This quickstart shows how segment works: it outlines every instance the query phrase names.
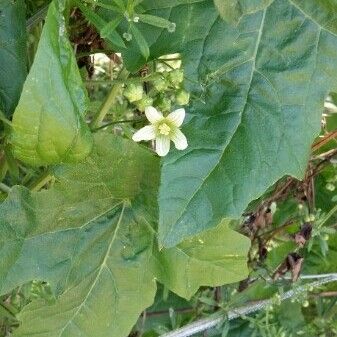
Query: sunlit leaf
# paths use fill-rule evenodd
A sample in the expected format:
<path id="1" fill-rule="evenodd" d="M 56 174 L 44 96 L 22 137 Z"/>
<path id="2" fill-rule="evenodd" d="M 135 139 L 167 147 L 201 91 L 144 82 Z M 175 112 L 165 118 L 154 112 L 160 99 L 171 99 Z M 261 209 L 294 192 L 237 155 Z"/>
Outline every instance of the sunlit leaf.
<path id="1" fill-rule="evenodd" d="M 92 137 L 90 131 L 85 122 L 84 118 L 87 102 L 86 92 L 79 73 L 72 47 L 68 39 L 65 21 L 63 13 L 65 4 L 63 0 L 51 4 L 46 20 L 32 67 L 23 88 L 20 100 L 13 117 L 13 124 L 12 141 L 15 156 L 24 162 L 35 166 L 63 162 L 75 162 L 84 158 L 90 153 L 92 146 Z"/>
<path id="2" fill-rule="evenodd" d="M 143 55 L 145 59 L 148 59 L 150 53 L 148 45 L 143 35 L 142 34 L 135 25 L 131 24 L 133 25 L 130 26 L 131 32 L 137 42 L 138 45 L 142 55 Z"/>
<path id="3" fill-rule="evenodd" d="M 155 262 L 156 274 L 159 281 L 163 283 L 172 291 L 185 298 L 190 298 L 198 289 L 201 285 L 206 286 L 216 286 L 239 281 L 247 277 L 248 273 L 247 262 L 247 256 L 250 245 L 250 240 L 242 235 L 237 233 L 228 227 L 228 222 L 225 221 L 217 227 L 193 238 L 184 241 L 176 247 L 164 249 L 155 255 Z"/>
<path id="4" fill-rule="evenodd" d="M 116 28 L 120 23 L 122 19 L 121 18 L 117 18 L 107 23 L 101 30 L 101 36 L 104 38 L 108 37 L 110 33 L 116 29 Z"/>

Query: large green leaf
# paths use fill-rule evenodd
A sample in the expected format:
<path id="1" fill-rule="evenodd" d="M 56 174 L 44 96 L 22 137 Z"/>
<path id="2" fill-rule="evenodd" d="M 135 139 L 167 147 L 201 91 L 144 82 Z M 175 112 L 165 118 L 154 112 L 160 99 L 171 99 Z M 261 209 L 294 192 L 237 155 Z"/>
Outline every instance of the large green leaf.
<path id="1" fill-rule="evenodd" d="M 240 20 L 243 15 L 250 14 L 262 9 L 269 5 L 273 0 L 214 0 L 214 3 L 218 10 L 221 17 L 230 23 L 235 24 Z"/>
<path id="2" fill-rule="evenodd" d="M 60 166 L 54 169 L 56 182 L 52 189 L 33 193 L 22 187 L 15 187 L 9 197 L 0 207 L 0 294 L 6 293 L 13 288 L 33 279 L 46 280 L 59 297 L 52 306 L 42 300 L 34 301 L 23 310 L 19 317 L 23 323 L 14 336 L 72 337 L 77 336 L 126 336 L 142 310 L 151 305 L 154 295 L 156 278 L 177 294 L 188 298 L 202 285 L 218 285 L 237 281 L 247 276 L 246 256 L 250 240 L 228 228 L 226 223 L 177 247 L 159 252 L 153 242 L 157 210 L 156 199 L 159 180 L 159 161 L 148 151 L 131 142 L 112 135 L 98 134 L 95 138 L 95 145 L 92 154 L 81 164 Z"/>
<path id="3" fill-rule="evenodd" d="M 38 279 L 48 281 L 56 292 L 61 295 L 54 305 L 50 306 L 42 301 L 33 302 L 19 315 L 22 325 L 15 335 L 22 336 L 126 336 L 142 310 L 151 304 L 155 293 L 155 284 L 150 263 L 153 233 L 149 230 L 153 220 L 151 214 L 155 214 L 159 172 L 158 161 L 151 153 L 132 142 L 110 135 L 96 135 L 94 151 L 83 163 L 75 165 L 66 165 L 56 168 L 54 174 L 57 181 L 52 189 L 45 191 L 32 193 L 22 187 L 14 188 L 10 196 L 0 207 L 0 258 L 1 262 L 0 275 L 0 288 L 2 295 L 14 287 L 33 279 Z"/>
<path id="4" fill-rule="evenodd" d="M 336 12 L 337 8 L 337 2 L 334 0 L 315 0 L 317 1 L 309 0 L 311 1 L 303 0 L 289 0 L 289 2 L 299 10 L 309 20 L 315 23 L 322 29 L 329 31 L 333 34 L 337 34 L 337 16 Z"/>
<path id="5" fill-rule="evenodd" d="M 15 156 L 25 162 L 32 165 L 44 165 L 62 162 L 75 162 L 81 160 L 90 153 L 92 146 L 92 139 L 91 134 L 84 120 L 84 113 L 86 109 L 87 101 L 86 92 L 79 73 L 72 47 L 67 36 L 64 14 L 65 8 L 65 0 L 53 2 L 50 6 L 33 65 L 25 83 L 19 103 L 13 117 L 13 130 L 12 139 Z"/>
<path id="6" fill-rule="evenodd" d="M 73 260 L 73 267 L 69 274 L 67 291 L 51 306 L 39 300 L 26 307 L 19 317 L 24 323 L 13 336 L 36 336 L 54 337 L 93 336 L 102 337 L 113 336 L 126 337 L 143 310 L 152 304 L 156 288 L 149 264 L 151 237 L 146 228 L 138 228 L 145 225 L 143 221 L 137 221 L 131 211 L 124 204 L 97 220 L 92 222 L 93 226 L 89 226 L 77 231 L 78 240 L 75 246 L 78 251 L 74 255 L 69 254 L 69 258 Z M 132 249 L 133 254 L 124 254 L 126 244 L 129 245 L 128 249 Z M 54 236 L 54 241 L 62 238 Z M 71 242 L 76 243 L 74 235 Z"/>
<path id="7" fill-rule="evenodd" d="M 190 145 L 185 151 L 173 151 L 163 161 L 159 202 L 160 211 L 159 234 L 160 246 L 172 247 L 186 238 L 218 224 L 221 218 L 238 218 L 251 200 L 257 198 L 270 186 L 284 175 L 291 175 L 301 179 L 305 171 L 312 141 L 319 131 L 324 99 L 328 92 L 336 88 L 337 39 L 334 30 L 334 14 L 330 14 L 333 2 L 318 1 L 320 11 L 314 11 L 316 1 L 275 0 L 263 10 L 243 16 L 236 27 L 221 20 L 211 1 L 157 10 L 152 9 L 149 14 L 162 16 L 178 24 L 174 38 L 168 38 L 168 31 L 151 28 L 153 32 L 143 30 L 150 47 L 150 58 L 173 52 L 181 52 L 186 76 L 186 84 L 194 99 L 188 108 L 187 122 L 183 128 Z M 131 70 L 137 68 L 143 60 L 137 56 L 136 46 L 123 53 Z"/>
<path id="8" fill-rule="evenodd" d="M 18 102 L 27 72 L 26 57 L 26 30 L 25 5 L 23 0 L 12 1 L 10 0 L 0 0 L 0 13 L 1 17 L 0 32 L 0 109 L 9 117 L 13 112 Z"/>
<path id="9" fill-rule="evenodd" d="M 250 240 L 246 237 L 237 233 L 228 227 L 228 222 L 224 221 L 217 227 L 202 234 L 186 240 L 177 246 L 172 248 L 165 249 L 155 254 L 154 261 L 156 275 L 159 281 L 163 283 L 172 291 L 185 298 L 190 298 L 198 289 L 201 285 L 206 286 L 216 286 L 239 281 L 247 277 L 248 273 L 247 262 L 247 257 L 250 244 Z"/>

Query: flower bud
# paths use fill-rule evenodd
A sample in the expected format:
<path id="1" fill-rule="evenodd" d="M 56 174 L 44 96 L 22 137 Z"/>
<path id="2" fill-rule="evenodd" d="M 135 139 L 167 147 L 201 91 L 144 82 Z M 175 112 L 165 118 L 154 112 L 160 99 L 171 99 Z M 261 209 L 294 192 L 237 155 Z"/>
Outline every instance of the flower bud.
<path id="1" fill-rule="evenodd" d="M 183 82 L 184 76 L 184 75 L 183 71 L 179 69 L 175 69 L 170 72 L 169 73 L 168 77 L 170 81 L 175 87 L 179 87 L 179 84 Z"/>
<path id="2" fill-rule="evenodd" d="M 170 111 L 171 109 L 171 102 L 168 98 L 164 97 L 160 98 L 157 102 L 157 105 L 159 109 L 160 110 L 164 112 Z"/>
<path id="3" fill-rule="evenodd" d="M 146 96 L 144 97 L 140 100 L 136 102 L 135 103 L 138 109 L 139 110 L 143 112 L 144 112 L 146 107 L 154 105 L 153 104 L 153 99 L 150 97 Z"/>
<path id="4" fill-rule="evenodd" d="M 168 25 L 167 29 L 169 33 L 171 33 L 175 32 L 176 28 L 176 24 L 173 22 L 172 22 Z"/>
<path id="5" fill-rule="evenodd" d="M 128 102 L 133 102 L 141 100 L 143 96 L 143 89 L 142 85 L 138 84 L 136 84 L 130 83 L 124 91 L 124 96 L 130 101 Z"/>
<path id="6" fill-rule="evenodd" d="M 177 104 L 182 105 L 187 105 L 189 102 L 190 97 L 189 93 L 184 90 L 179 90 L 176 96 L 176 100 Z"/>
<path id="7" fill-rule="evenodd" d="M 122 34 L 124 35 L 123 36 L 126 41 L 131 41 L 132 39 L 132 34 L 126 32 Z"/>
<path id="8" fill-rule="evenodd" d="M 331 183 L 327 183 L 325 187 L 326 187 L 326 189 L 330 191 L 334 191 L 335 189 L 335 185 Z"/>
<path id="9" fill-rule="evenodd" d="M 302 306 L 306 308 L 307 307 L 309 306 L 309 303 L 306 299 L 302 304 Z"/>
<path id="10" fill-rule="evenodd" d="M 167 90 L 168 86 L 168 84 L 166 80 L 162 78 L 158 78 L 153 81 L 153 85 L 158 92 L 159 90 L 159 92 Z"/>

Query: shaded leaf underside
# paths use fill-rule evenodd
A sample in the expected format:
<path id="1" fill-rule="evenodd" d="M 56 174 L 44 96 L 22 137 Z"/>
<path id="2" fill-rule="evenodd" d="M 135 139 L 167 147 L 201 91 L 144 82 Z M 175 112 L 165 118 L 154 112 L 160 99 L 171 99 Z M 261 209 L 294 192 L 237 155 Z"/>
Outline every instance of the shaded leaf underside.
<path id="1" fill-rule="evenodd" d="M 19 99 L 24 81 L 27 74 L 26 55 L 26 31 L 25 8 L 23 0 L 19 0 L 15 2 L 8 0 L 2 0 L 0 4 L 1 21 L 0 30 L 0 109 L 7 117 L 11 116 L 16 106 Z"/>

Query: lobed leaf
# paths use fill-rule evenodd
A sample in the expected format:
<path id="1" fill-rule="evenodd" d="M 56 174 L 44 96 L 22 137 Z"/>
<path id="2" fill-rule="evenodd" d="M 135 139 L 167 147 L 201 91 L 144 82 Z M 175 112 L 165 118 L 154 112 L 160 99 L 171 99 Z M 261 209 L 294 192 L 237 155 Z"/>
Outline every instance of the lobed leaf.
<path id="1" fill-rule="evenodd" d="M 189 147 L 184 151 L 173 151 L 163 161 L 159 199 L 160 214 L 159 229 L 159 241 L 161 246 L 172 247 L 189 237 L 217 225 L 222 218 L 239 218 L 250 201 L 256 199 L 270 186 L 286 174 L 302 179 L 305 171 L 310 151 L 310 145 L 320 129 L 320 120 L 326 94 L 336 88 L 336 81 L 337 39 L 334 31 L 335 19 L 334 2 L 287 0 L 274 0 L 263 9 L 248 15 L 244 15 L 236 26 L 221 20 L 215 7 L 208 1 L 155 10 L 152 1 L 142 3 L 146 13 L 157 15 L 176 23 L 176 33 L 170 38 L 165 30 L 141 27 L 150 47 L 150 58 L 180 51 L 185 69 L 186 85 L 193 98 L 188 110 L 187 122 L 182 129 L 189 141 Z M 135 45 L 122 53 L 130 70 L 136 69 L 144 62 Z M 315 10 L 316 3 L 321 10 Z"/>
<path id="2" fill-rule="evenodd" d="M 46 303 L 42 300 L 35 301 L 28 305 L 19 316 L 22 324 L 13 336 L 71 337 L 84 335 L 125 337 L 143 309 L 151 305 L 155 292 L 155 278 L 180 295 L 188 298 L 202 285 L 218 285 L 237 281 L 247 276 L 246 257 L 250 240 L 228 228 L 226 223 L 177 247 L 159 252 L 154 244 L 154 227 L 157 217 L 156 198 L 159 180 L 159 160 L 150 153 L 132 142 L 115 136 L 103 133 L 95 135 L 95 145 L 92 153 L 82 164 L 57 166 L 54 171 L 56 182 L 53 188 L 39 192 L 31 192 L 22 187 L 15 187 L 9 197 L 0 207 L 0 294 L 5 294 L 13 288 L 34 279 L 43 280 L 49 283 L 58 297 L 54 304 Z"/>
<path id="3" fill-rule="evenodd" d="M 214 287 L 229 283 L 237 282 L 247 277 L 248 273 L 247 262 L 247 257 L 250 244 L 250 240 L 246 237 L 230 229 L 227 221 L 223 221 L 219 226 L 194 237 L 186 240 L 175 247 L 164 249 L 154 255 L 155 274 L 160 282 L 165 284 L 165 286 L 178 295 L 188 299 L 196 292 L 201 285 Z"/>
<path id="4" fill-rule="evenodd" d="M 337 38 L 289 0 L 277 0 L 263 10 L 243 17 L 236 28 L 222 22 L 215 15 L 208 25 L 198 32 L 205 38 L 192 41 L 184 55 L 188 78 L 203 83 L 202 89 L 191 86 L 194 96 L 200 97 L 189 107 L 190 119 L 184 130 L 191 145 L 185 152 L 174 153 L 164 161 L 160 194 L 160 221 L 159 234 L 161 243 L 165 246 L 175 245 L 185 237 L 216 225 L 222 217 L 238 218 L 250 201 L 261 195 L 267 188 L 284 175 L 291 175 L 300 179 L 304 175 L 310 151 L 310 145 L 320 128 L 320 121 L 325 95 L 335 87 L 335 66 Z M 194 8 L 194 16 L 202 9 Z M 220 40 L 225 40 L 227 44 L 221 45 Z"/>
<path id="5" fill-rule="evenodd" d="M 33 279 L 48 281 L 56 293 L 61 297 L 51 306 L 41 300 L 28 305 L 20 315 L 22 326 L 15 332 L 15 336 L 78 336 L 83 335 L 98 336 L 126 336 L 141 312 L 152 303 L 156 288 L 150 264 L 153 235 L 150 229 L 153 220 L 151 216 L 156 210 L 155 199 L 158 182 L 158 161 L 151 153 L 138 147 L 135 143 L 107 134 L 100 134 L 95 136 L 95 146 L 93 152 L 83 163 L 75 165 L 66 165 L 55 168 L 54 174 L 57 181 L 52 189 L 39 192 L 30 192 L 22 187 L 16 187 L 5 202 L 0 207 L 1 218 L 0 223 L 1 238 L 0 259 L 0 291 L 2 295 L 11 289 Z"/>

